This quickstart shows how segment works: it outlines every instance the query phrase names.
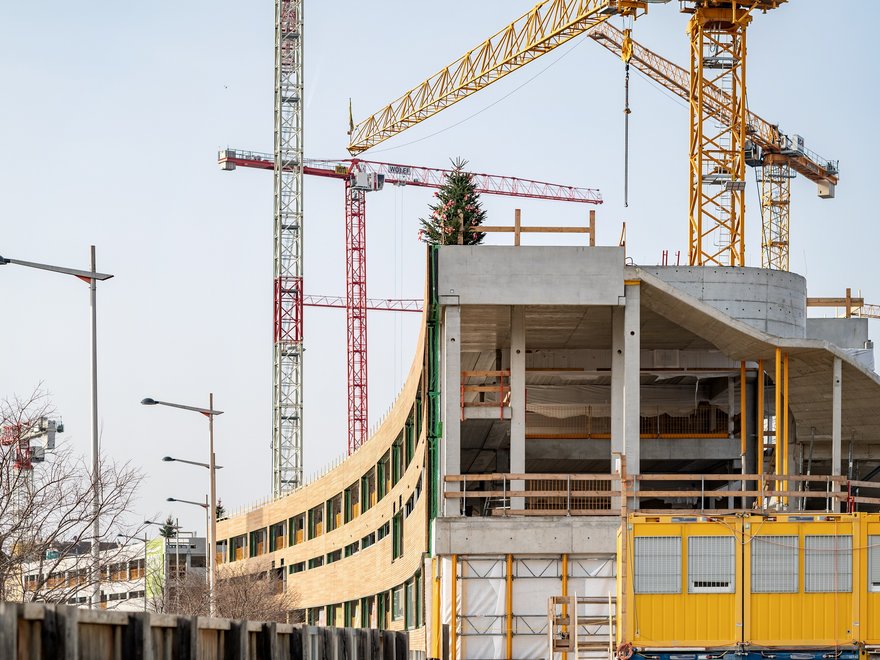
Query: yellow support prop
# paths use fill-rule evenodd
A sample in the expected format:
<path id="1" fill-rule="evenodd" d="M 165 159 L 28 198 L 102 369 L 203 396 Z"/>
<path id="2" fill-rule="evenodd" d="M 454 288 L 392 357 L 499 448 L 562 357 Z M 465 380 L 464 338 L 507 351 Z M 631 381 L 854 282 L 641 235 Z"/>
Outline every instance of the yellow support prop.
<path id="1" fill-rule="evenodd" d="M 506 652 L 507 660 L 513 660 L 513 614 L 512 610 L 513 592 L 513 577 L 512 573 L 513 565 L 513 559 L 511 554 L 506 555 Z"/>
<path id="2" fill-rule="evenodd" d="M 457 660 L 457 627 L 458 623 L 457 618 L 457 597 L 458 575 L 458 558 L 456 554 L 451 555 L 451 606 L 450 629 L 450 649 L 449 656 L 450 660 Z"/>
<path id="3" fill-rule="evenodd" d="M 782 426 L 780 423 L 782 411 L 782 395 L 783 391 L 782 366 L 782 352 L 780 348 L 775 348 L 775 372 L 774 379 L 775 401 L 775 406 L 774 410 L 775 420 L 774 426 L 775 440 L 774 454 L 775 476 L 779 476 L 782 472 L 781 468 L 782 456 Z M 775 489 L 780 491 L 782 484 L 778 479 L 774 481 Z"/>

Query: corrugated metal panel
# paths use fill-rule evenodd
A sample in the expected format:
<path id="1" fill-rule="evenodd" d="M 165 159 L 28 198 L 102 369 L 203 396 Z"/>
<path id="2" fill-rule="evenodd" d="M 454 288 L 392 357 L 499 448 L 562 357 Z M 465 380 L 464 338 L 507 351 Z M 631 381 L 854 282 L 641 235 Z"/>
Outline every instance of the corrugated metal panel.
<path id="1" fill-rule="evenodd" d="M 688 593 L 733 593 L 735 585 L 735 572 L 734 539 L 730 536 L 691 536 L 688 540 Z"/>
<path id="2" fill-rule="evenodd" d="M 758 536 L 751 539 L 751 592 L 756 593 L 796 593 L 798 589 L 798 535 L 790 536 Z"/>
<path id="3" fill-rule="evenodd" d="M 682 563 L 681 544 L 681 538 L 665 536 L 655 537 L 644 536 L 634 538 L 634 590 L 636 594 L 669 594 L 681 592 L 681 567 Z"/>
<path id="4" fill-rule="evenodd" d="M 805 592 L 813 593 L 852 592 L 852 537 L 848 535 L 806 535 L 804 539 L 805 545 Z"/>

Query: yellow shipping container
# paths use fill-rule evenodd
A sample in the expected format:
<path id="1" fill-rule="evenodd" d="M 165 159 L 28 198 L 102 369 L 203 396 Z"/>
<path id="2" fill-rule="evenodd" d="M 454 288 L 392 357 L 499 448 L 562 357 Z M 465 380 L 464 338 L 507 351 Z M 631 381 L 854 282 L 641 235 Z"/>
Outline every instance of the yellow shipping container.
<path id="1" fill-rule="evenodd" d="M 796 649 L 862 645 L 880 646 L 880 514 L 830 514 L 820 513 L 774 514 L 753 513 L 736 516 L 668 516 L 630 515 L 625 538 L 618 538 L 618 558 L 625 544 L 626 561 L 619 573 L 623 580 L 618 586 L 620 640 L 632 643 L 637 648 L 670 649 L 697 648 L 734 648 L 741 642 L 752 648 Z"/>

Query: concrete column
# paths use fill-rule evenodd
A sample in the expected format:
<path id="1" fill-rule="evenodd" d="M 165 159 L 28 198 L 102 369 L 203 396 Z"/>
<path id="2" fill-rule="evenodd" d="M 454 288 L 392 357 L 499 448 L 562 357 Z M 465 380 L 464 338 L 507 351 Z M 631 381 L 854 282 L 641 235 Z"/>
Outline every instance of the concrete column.
<path id="1" fill-rule="evenodd" d="M 510 429 L 510 473 L 525 473 L 525 432 L 526 402 L 525 367 L 526 357 L 524 311 L 524 306 L 511 306 L 510 393 L 511 422 Z M 525 508 L 524 498 L 511 498 L 511 509 L 518 510 Z M 525 486 L 524 481 L 518 480 L 511 482 L 511 490 L 523 490 Z"/>
<path id="2" fill-rule="evenodd" d="M 625 286 L 626 298 L 624 317 L 624 403 L 623 407 L 624 443 L 627 474 L 632 475 L 640 474 L 640 291 L 639 282 Z"/>
<path id="3" fill-rule="evenodd" d="M 460 345 L 461 323 L 460 307 L 448 304 L 444 309 L 442 332 L 443 342 L 442 346 L 443 402 L 443 436 L 441 446 L 441 465 L 443 470 L 441 478 L 447 475 L 457 475 L 461 473 L 461 431 L 460 427 L 461 411 L 460 387 L 461 383 L 461 352 Z M 462 515 L 462 503 L 460 499 L 448 499 L 444 497 L 442 501 L 443 515 L 453 516 Z M 443 484 L 443 490 L 461 490 L 461 484 Z"/>
<path id="4" fill-rule="evenodd" d="M 838 477 L 841 473 L 842 447 L 842 366 L 841 358 L 835 357 L 833 363 L 832 420 L 832 457 L 831 474 Z M 836 493 L 839 489 L 836 484 L 832 488 Z"/>
<path id="5" fill-rule="evenodd" d="M 622 454 L 624 450 L 623 423 L 623 394 L 624 342 L 624 306 L 612 307 L 611 386 L 611 442 L 612 462 L 615 454 Z M 612 470 L 616 467 L 612 464 Z"/>

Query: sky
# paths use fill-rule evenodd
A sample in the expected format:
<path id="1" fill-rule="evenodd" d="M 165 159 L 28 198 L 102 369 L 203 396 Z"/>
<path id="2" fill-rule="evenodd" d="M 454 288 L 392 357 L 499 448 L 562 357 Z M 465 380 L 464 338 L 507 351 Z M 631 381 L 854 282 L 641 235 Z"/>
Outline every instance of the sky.
<path id="1" fill-rule="evenodd" d="M 87 3 L 4 3 L 0 8 L 0 133 L 7 157 L 0 160 L 0 256 L 87 269 L 90 244 L 97 245 L 98 270 L 115 275 L 98 290 L 100 432 L 103 453 L 140 466 L 145 474 L 135 516 L 174 515 L 186 529 L 203 530 L 202 510 L 165 502 L 167 497 L 202 501 L 208 489 L 205 469 L 160 461 L 162 456 L 207 460 L 207 422 L 195 413 L 138 405 L 144 396 L 204 407 L 211 391 L 224 414 L 217 419 L 218 494 L 228 511 L 253 503 L 271 492 L 272 236 L 272 180 L 269 171 L 221 172 L 215 161 L 218 147 L 272 150 L 274 3 L 224 0 L 130 3 L 95 1 Z M 627 222 L 627 255 L 638 264 L 658 264 L 663 250 L 687 252 L 688 107 L 636 73 L 631 82 L 629 207 L 623 207 L 623 65 L 589 38 L 579 37 L 435 117 L 363 154 L 363 158 L 446 168 L 451 158 L 464 157 L 472 170 L 601 189 L 605 202 L 597 211 L 597 243 L 616 245 L 623 220 Z M 847 11 L 829 11 L 825 0 L 800 0 L 755 18 L 749 31 L 748 108 L 789 133 L 803 134 L 807 147 L 841 164 L 836 200 L 820 200 L 812 183 L 800 178 L 792 182 L 792 270 L 807 277 L 810 296 L 841 296 L 848 285 L 880 304 L 879 223 L 873 188 L 877 152 L 878 55 L 873 47 L 880 3 L 851 0 Z M 336 2 L 305 1 L 305 155 L 310 158 L 345 158 L 349 97 L 357 120 L 377 110 L 532 7 L 531 0 Z M 87 457 L 90 450 L 89 288 L 75 279 L 8 265 L 0 270 L 0 398 L 44 389 L 65 425 L 64 446 Z M 346 446 L 345 311 L 312 308 L 305 311 L 305 471 L 308 478 L 344 455 Z M 367 198 L 369 296 L 417 298 L 423 293 L 424 247 L 417 239 L 418 219 L 426 215 L 431 191 L 390 187 Z M 311 294 L 342 295 L 345 287 L 343 189 L 337 180 L 305 180 L 305 290 Z M 392 404 L 413 357 L 419 316 L 374 312 L 369 316 L 369 425 L 375 426 Z M 687 64 L 686 18 L 674 3 L 652 7 L 635 25 L 634 38 L 680 65 Z M 522 209 L 524 224 L 584 225 L 589 206 L 484 196 L 488 224 L 511 224 L 515 207 Z M 760 218 L 752 170 L 747 201 L 747 265 L 760 265 Z M 577 235 L 551 238 L 556 243 L 576 244 Z M 488 243 L 510 243 L 510 236 L 490 235 Z M 550 238 L 532 235 L 529 244 L 550 243 Z"/>

